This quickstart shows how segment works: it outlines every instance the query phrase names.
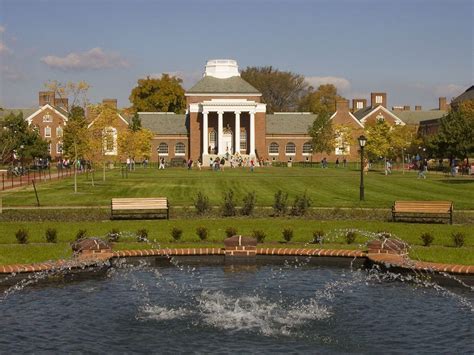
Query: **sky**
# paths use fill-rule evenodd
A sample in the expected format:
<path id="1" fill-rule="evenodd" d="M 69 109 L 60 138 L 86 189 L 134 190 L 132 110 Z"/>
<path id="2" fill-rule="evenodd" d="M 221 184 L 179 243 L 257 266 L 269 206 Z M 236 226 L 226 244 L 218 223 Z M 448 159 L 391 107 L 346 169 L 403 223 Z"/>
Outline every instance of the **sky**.
<path id="1" fill-rule="evenodd" d="M 38 105 L 38 93 L 50 79 L 62 82 L 86 80 L 91 86 L 87 97 L 95 104 L 105 98 L 118 98 L 119 107 L 130 107 L 128 96 L 139 78 L 170 73 L 181 77 L 185 88 L 189 88 L 201 78 L 207 59 L 236 59 L 241 70 L 249 66 L 270 66 L 303 75 L 315 87 L 323 83 L 333 83 L 345 98 L 370 98 L 370 92 L 387 92 L 388 105 L 422 105 L 425 110 L 437 107 L 439 96 L 446 96 L 450 101 L 474 83 L 473 62 L 474 0 L 242 0 L 236 1 L 214 0 L 169 0 L 0 0 L 0 107 L 34 107 Z"/>

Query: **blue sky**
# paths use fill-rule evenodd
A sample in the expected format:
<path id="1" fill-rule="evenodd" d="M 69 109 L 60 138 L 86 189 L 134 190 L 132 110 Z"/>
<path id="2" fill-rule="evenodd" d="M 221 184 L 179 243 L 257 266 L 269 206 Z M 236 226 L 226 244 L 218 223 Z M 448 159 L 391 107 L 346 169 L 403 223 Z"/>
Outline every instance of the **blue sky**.
<path id="1" fill-rule="evenodd" d="M 105 97 L 118 98 L 120 107 L 130 106 L 128 98 L 139 77 L 170 72 L 182 77 L 187 88 L 199 79 L 207 59 L 228 58 L 237 60 L 240 67 L 269 65 L 304 75 L 314 85 L 325 82 L 334 83 L 346 98 L 369 98 L 370 92 L 381 91 L 388 92 L 388 105 L 421 105 L 425 108 L 435 108 L 438 96 L 447 96 L 449 100 L 473 84 L 473 0 L 401 0 L 397 1 L 369 0 L 304 1 L 300 0 L 180 1 L 122 0 L 0 0 L 0 105 L 6 107 L 31 107 L 37 105 L 37 93 L 48 80 L 71 81 L 85 80 L 92 85 L 88 96 L 91 102 L 101 101 Z"/>

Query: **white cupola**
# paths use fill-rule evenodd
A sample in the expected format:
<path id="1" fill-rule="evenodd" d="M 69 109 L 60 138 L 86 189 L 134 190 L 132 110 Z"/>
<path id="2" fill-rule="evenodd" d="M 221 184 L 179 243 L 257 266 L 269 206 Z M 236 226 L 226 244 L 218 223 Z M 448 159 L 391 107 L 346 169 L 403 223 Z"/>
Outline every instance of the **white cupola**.
<path id="1" fill-rule="evenodd" d="M 235 60 L 225 59 L 214 59 L 212 60 L 208 60 L 206 65 L 205 70 L 204 76 L 209 76 L 221 79 L 224 79 L 236 76 L 240 76 L 238 69 L 238 65 Z"/>

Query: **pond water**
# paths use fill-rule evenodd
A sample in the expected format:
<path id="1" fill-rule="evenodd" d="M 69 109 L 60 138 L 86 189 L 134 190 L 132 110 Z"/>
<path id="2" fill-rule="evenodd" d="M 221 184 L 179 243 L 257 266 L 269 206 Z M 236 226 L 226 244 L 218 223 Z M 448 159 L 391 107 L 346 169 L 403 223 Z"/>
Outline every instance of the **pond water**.
<path id="1" fill-rule="evenodd" d="M 413 281 L 412 276 L 390 274 L 364 270 L 353 270 L 349 267 L 316 265 L 303 259 L 274 263 L 263 262 L 253 266 L 237 266 L 181 263 L 177 258 L 174 265 L 162 266 L 120 264 L 99 276 L 72 282 L 52 282 L 42 285 L 6 288 L 0 291 L 0 353 L 63 352 L 83 352 L 108 353 L 112 352 L 193 353 L 227 352 L 328 353 L 339 352 L 376 353 L 396 352 L 413 353 L 464 353 L 474 351 L 473 334 L 474 325 L 473 292 L 470 287 L 460 286 L 448 289 L 423 281 Z"/>

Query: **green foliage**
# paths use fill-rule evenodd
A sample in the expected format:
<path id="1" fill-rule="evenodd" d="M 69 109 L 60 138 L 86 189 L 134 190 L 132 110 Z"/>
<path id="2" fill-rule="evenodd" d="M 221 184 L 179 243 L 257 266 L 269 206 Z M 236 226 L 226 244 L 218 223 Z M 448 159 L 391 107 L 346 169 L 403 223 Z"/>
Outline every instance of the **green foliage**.
<path id="1" fill-rule="evenodd" d="M 320 153 L 324 152 L 328 154 L 333 153 L 335 146 L 335 134 L 330 117 L 330 114 L 327 112 L 320 112 L 309 129 L 308 133 L 311 137 L 312 141 L 311 141 L 313 152 Z"/>
<path id="2" fill-rule="evenodd" d="M 178 241 L 181 239 L 183 232 L 183 230 L 177 227 L 173 227 L 171 231 L 171 235 L 173 239 L 173 240 Z"/>
<path id="3" fill-rule="evenodd" d="M 378 121 L 374 124 L 370 124 L 366 125 L 366 131 L 367 143 L 365 149 L 370 159 L 376 159 L 380 157 L 387 157 L 389 154 L 391 146 L 391 129 L 389 125 L 384 121 Z"/>
<path id="4" fill-rule="evenodd" d="M 323 244 L 324 239 L 325 235 L 325 232 L 321 230 L 317 230 L 313 232 L 313 238 L 312 243 L 315 244 Z"/>
<path id="5" fill-rule="evenodd" d="M 133 89 L 129 98 L 133 105 L 133 109 L 137 112 L 167 112 L 184 113 L 186 105 L 185 92 L 182 86 L 182 79 L 166 74 L 162 74 L 161 79 L 148 77 L 147 78 L 138 80 L 138 85 Z"/>
<path id="6" fill-rule="evenodd" d="M 54 228 L 47 228 L 45 232 L 45 236 L 46 242 L 51 243 L 56 243 L 57 241 L 57 230 Z"/>
<path id="7" fill-rule="evenodd" d="M 194 205 L 198 214 L 198 215 L 202 215 L 210 211 L 211 207 L 208 196 L 204 195 L 201 191 L 199 191 L 194 201 Z"/>
<path id="8" fill-rule="evenodd" d="M 120 230 L 116 228 L 112 228 L 107 234 L 106 236 L 106 240 L 110 242 L 118 242 L 120 239 Z"/>
<path id="9" fill-rule="evenodd" d="M 129 124 L 129 129 L 134 132 L 138 131 L 140 130 L 142 126 L 141 124 L 141 120 L 138 114 L 138 112 L 135 112 Z"/>
<path id="10" fill-rule="evenodd" d="M 243 205 L 241 211 L 242 215 L 250 216 L 252 215 L 255 208 L 256 200 L 256 196 L 255 192 L 249 192 L 244 196 L 243 201 Z"/>
<path id="11" fill-rule="evenodd" d="M 26 244 L 28 243 L 29 233 L 27 229 L 21 228 L 17 230 L 17 231 L 15 234 L 16 239 L 19 244 Z"/>
<path id="12" fill-rule="evenodd" d="M 221 210 L 222 216 L 227 217 L 235 216 L 236 214 L 236 207 L 234 201 L 234 192 L 231 190 L 229 190 L 224 193 L 223 204 L 221 208 Z"/>
<path id="13" fill-rule="evenodd" d="M 226 237 L 228 238 L 238 234 L 238 230 L 234 227 L 230 226 L 231 227 L 227 227 L 225 230 Z"/>
<path id="14" fill-rule="evenodd" d="M 285 242 L 289 242 L 293 239 L 294 233 L 292 228 L 284 228 L 282 232 L 282 235 Z"/>
<path id="15" fill-rule="evenodd" d="M 319 86 L 317 90 L 313 91 L 314 90 L 309 91 L 301 100 L 299 104 L 298 110 L 304 112 L 311 112 L 316 114 L 327 113 L 331 114 L 335 112 L 336 108 L 336 100 L 343 98 L 337 93 L 337 88 L 332 84 L 324 84 Z"/>
<path id="16" fill-rule="evenodd" d="M 262 99 L 267 105 L 267 112 L 271 113 L 276 112 L 296 111 L 302 96 L 306 94 L 308 90 L 308 85 L 305 80 L 304 76 L 290 72 L 285 71 L 281 71 L 270 66 L 263 67 L 248 67 L 241 72 L 241 77 L 257 89 L 262 93 Z"/>
<path id="17" fill-rule="evenodd" d="M 351 244 L 356 240 L 357 234 L 355 231 L 347 231 L 345 234 L 345 240 L 347 244 Z"/>
<path id="18" fill-rule="evenodd" d="M 201 226 L 196 228 L 196 233 L 200 240 L 203 241 L 207 239 L 209 234 L 208 228 L 204 227 L 205 226 Z"/>
<path id="19" fill-rule="evenodd" d="M 451 234 L 451 238 L 455 247 L 459 248 L 465 245 L 465 234 L 461 232 L 454 232 Z"/>
<path id="20" fill-rule="evenodd" d="M 258 243 L 263 243 L 266 237 L 266 233 L 262 230 L 253 230 L 252 233 L 252 237 L 256 239 Z"/>
<path id="21" fill-rule="evenodd" d="M 63 147 L 64 155 L 71 158 L 76 158 L 82 157 L 87 148 L 87 122 L 85 117 L 85 113 L 83 108 L 78 106 L 73 106 L 70 111 L 67 125 L 65 125 L 63 133 Z"/>
<path id="22" fill-rule="evenodd" d="M 299 216 L 304 216 L 308 211 L 311 205 L 311 200 L 307 195 L 306 190 L 304 194 L 300 196 L 296 196 L 291 212 L 292 215 Z"/>
<path id="23" fill-rule="evenodd" d="M 288 194 L 280 190 L 279 190 L 275 193 L 274 198 L 274 202 L 273 206 L 274 214 L 277 216 L 281 216 L 286 214 L 287 210 L 287 204 Z"/>
<path id="24" fill-rule="evenodd" d="M 148 241 L 148 237 L 149 233 L 147 229 L 145 228 L 140 228 L 142 229 L 138 229 L 136 233 L 137 241 L 140 242 L 146 242 Z"/>
<path id="25" fill-rule="evenodd" d="M 420 235 L 420 238 L 424 246 L 429 246 L 433 243 L 434 239 L 434 236 L 429 232 L 425 232 Z"/>
<path id="26" fill-rule="evenodd" d="M 76 242 L 77 240 L 82 239 L 87 237 L 87 230 L 85 229 L 79 229 L 75 236 L 75 237 Z"/>

